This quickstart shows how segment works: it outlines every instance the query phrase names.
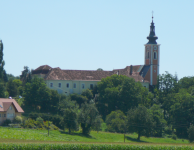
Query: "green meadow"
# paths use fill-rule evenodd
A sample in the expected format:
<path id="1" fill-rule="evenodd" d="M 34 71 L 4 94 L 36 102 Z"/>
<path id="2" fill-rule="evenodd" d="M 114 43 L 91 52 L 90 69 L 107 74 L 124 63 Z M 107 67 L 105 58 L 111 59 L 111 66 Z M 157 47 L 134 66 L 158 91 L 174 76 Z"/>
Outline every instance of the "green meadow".
<path id="1" fill-rule="evenodd" d="M 11 143 L 15 143 L 13 142 L 20 143 L 30 142 L 35 143 L 39 142 L 42 143 L 58 143 L 56 142 L 63 143 L 113 143 L 118 144 L 118 143 L 122 144 L 146 144 L 144 145 L 151 144 L 160 144 L 185 145 L 190 145 L 188 141 L 189 140 L 181 139 L 174 140 L 170 138 L 159 138 L 149 137 L 149 138 L 141 136 L 141 141 L 137 141 L 137 134 L 126 134 L 125 137 L 125 143 L 124 142 L 124 134 L 113 133 L 105 132 L 101 132 L 91 131 L 90 135 L 89 136 L 85 136 L 80 132 L 75 132 L 71 134 L 69 134 L 66 132 L 62 132 L 54 130 L 49 132 L 49 137 L 48 135 L 48 131 L 46 130 L 26 129 L 14 128 L 10 128 L 0 127 L 0 142 L 3 143 L 7 143 L 5 142 Z"/>

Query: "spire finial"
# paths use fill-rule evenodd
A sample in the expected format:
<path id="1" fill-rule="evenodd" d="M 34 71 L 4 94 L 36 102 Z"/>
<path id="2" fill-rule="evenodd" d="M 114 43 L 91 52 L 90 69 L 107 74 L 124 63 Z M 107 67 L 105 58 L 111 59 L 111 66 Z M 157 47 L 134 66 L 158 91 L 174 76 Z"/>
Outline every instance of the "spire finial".
<path id="1" fill-rule="evenodd" d="M 154 13 L 152 10 L 152 20 L 150 28 L 150 33 L 148 37 L 146 38 L 150 41 L 146 44 L 157 44 L 156 40 L 159 38 L 155 35 L 155 28 L 153 20 L 153 17 L 154 19 L 153 14 Z"/>
<path id="2" fill-rule="evenodd" d="M 153 20 L 153 14 L 154 12 L 152 10 L 152 22 Z"/>

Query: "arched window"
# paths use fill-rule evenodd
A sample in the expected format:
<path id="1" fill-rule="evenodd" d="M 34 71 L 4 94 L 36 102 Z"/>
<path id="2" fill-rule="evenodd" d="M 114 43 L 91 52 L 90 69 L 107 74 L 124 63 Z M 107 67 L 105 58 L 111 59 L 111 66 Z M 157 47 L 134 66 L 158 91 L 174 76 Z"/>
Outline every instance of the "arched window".
<path id="1" fill-rule="evenodd" d="M 147 52 L 147 57 L 149 60 L 149 52 Z"/>
<path id="2" fill-rule="evenodd" d="M 154 52 L 154 59 L 157 59 L 157 54 L 158 53 Z"/>

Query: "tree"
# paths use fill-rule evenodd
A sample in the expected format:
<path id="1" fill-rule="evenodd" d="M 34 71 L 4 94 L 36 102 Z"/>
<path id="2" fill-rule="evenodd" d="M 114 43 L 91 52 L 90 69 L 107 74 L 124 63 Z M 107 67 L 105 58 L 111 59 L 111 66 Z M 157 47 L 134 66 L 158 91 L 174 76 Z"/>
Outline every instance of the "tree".
<path id="1" fill-rule="evenodd" d="M 71 101 L 70 99 L 63 99 L 59 104 L 60 111 L 62 112 L 63 117 L 61 121 L 61 124 L 65 127 L 69 129 L 69 135 L 71 132 L 71 130 L 77 130 L 78 128 L 77 116 L 78 110 L 78 106 L 75 101 Z"/>
<path id="2" fill-rule="evenodd" d="M 194 96 L 189 93 L 186 93 L 185 90 L 180 90 L 179 93 L 178 93 L 174 96 L 175 102 L 171 107 L 171 111 L 170 112 L 172 116 L 172 118 L 173 128 L 177 130 L 176 131 L 177 136 L 182 137 L 188 137 L 188 133 L 187 130 L 190 126 L 190 124 L 194 124 L 194 119 L 193 121 L 194 116 L 193 111 L 194 113 Z"/>
<path id="3" fill-rule="evenodd" d="M 166 72 L 165 74 L 159 75 L 158 80 L 157 87 L 154 91 L 155 95 L 155 97 L 159 102 L 162 106 L 161 108 L 164 110 L 163 113 L 165 120 L 167 120 L 168 124 L 172 123 L 171 122 L 170 118 L 171 118 L 170 114 L 171 106 L 175 103 L 173 98 L 175 95 L 175 94 L 179 92 L 179 89 L 178 78 L 176 74 L 174 76 Z"/>
<path id="4" fill-rule="evenodd" d="M 29 71 L 29 67 L 25 66 L 24 65 L 24 70 L 23 70 L 21 75 L 20 76 L 20 80 L 22 80 L 23 84 L 24 85 L 29 82 L 31 82 L 32 78 L 32 74 L 30 70 Z"/>
<path id="5" fill-rule="evenodd" d="M 3 75 L 4 71 L 4 67 L 5 63 L 3 59 L 3 44 L 1 39 L 0 41 L 0 97 L 4 98 L 5 96 L 5 92 L 4 77 L 4 73 Z"/>
<path id="6" fill-rule="evenodd" d="M 147 109 L 145 106 L 138 106 L 137 108 L 131 109 L 128 111 L 127 116 L 127 128 L 129 132 L 137 132 L 138 134 L 138 138 L 136 139 L 140 140 L 140 138 L 144 132 L 146 136 L 149 136 L 154 125 L 153 119 L 151 114 Z"/>
<path id="7" fill-rule="evenodd" d="M 1 80 L 0 78 L 0 98 L 5 98 L 5 88 L 4 84 Z"/>
<path id="8" fill-rule="evenodd" d="M 154 104 L 150 109 L 151 115 L 152 113 L 153 120 L 155 124 L 154 128 L 153 126 L 153 131 L 152 135 L 159 137 L 162 137 L 162 133 L 164 128 L 166 125 L 166 120 L 165 120 L 163 115 L 163 111 L 160 107 L 159 105 Z"/>
<path id="9" fill-rule="evenodd" d="M 61 98 L 61 94 L 60 96 L 56 90 L 48 89 L 50 94 L 49 95 L 50 97 L 47 102 L 49 105 L 46 105 L 42 104 L 42 111 L 46 111 L 45 112 L 49 109 L 49 112 L 55 114 L 57 114 L 58 110 L 58 105 Z"/>
<path id="10" fill-rule="evenodd" d="M 23 94 L 23 90 L 24 90 L 22 85 L 22 81 L 19 79 L 14 79 L 13 81 L 17 87 L 18 91 L 18 94 L 21 95 Z"/>
<path id="11" fill-rule="evenodd" d="M 8 82 L 8 78 L 7 74 L 5 70 L 3 70 L 3 78 L 4 82 Z"/>
<path id="12" fill-rule="evenodd" d="M 85 96 L 74 93 L 70 95 L 70 97 L 72 101 L 76 101 L 77 103 L 77 105 L 78 103 L 80 108 L 82 104 L 86 102 L 88 102 L 88 98 Z"/>
<path id="13" fill-rule="evenodd" d="M 50 106 L 50 90 L 46 85 L 43 79 L 41 78 L 35 77 L 32 79 L 32 83 L 26 83 L 26 84 L 24 88 L 24 92 L 23 96 L 25 97 L 25 102 L 24 100 L 25 106 L 29 106 L 30 107 L 26 109 L 29 111 L 30 109 L 35 110 L 41 110 L 43 112 L 49 112 Z"/>
<path id="14" fill-rule="evenodd" d="M 189 87 L 194 86 L 194 77 L 193 76 L 191 77 L 184 77 L 179 80 L 180 89 L 181 88 L 189 89 Z"/>
<path id="15" fill-rule="evenodd" d="M 0 79 L 3 79 L 3 72 L 5 63 L 3 59 L 3 44 L 1 39 L 0 41 Z"/>
<path id="16" fill-rule="evenodd" d="M 78 115 L 78 122 L 81 124 L 82 132 L 84 135 L 88 135 L 89 134 L 92 127 L 94 127 L 95 123 L 95 121 L 98 117 L 99 119 L 99 114 L 97 109 L 94 104 L 89 104 L 85 103 L 81 105 L 81 107 L 80 111 Z"/>
<path id="17" fill-rule="evenodd" d="M 13 79 L 13 80 L 16 79 L 20 79 L 20 77 L 19 76 L 15 76 L 11 74 L 7 74 L 8 80 Z"/>
<path id="18" fill-rule="evenodd" d="M 99 131 L 101 130 L 101 125 L 103 122 L 103 120 L 101 116 L 99 115 L 98 115 L 95 120 L 95 122 L 93 128 L 94 130 L 98 132 Z"/>
<path id="19" fill-rule="evenodd" d="M 103 69 L 102 68 L 98 68 L 97 71 L 103 71 Z"/>
<path id="20" fill-rule="evenodd" d="M 191 144 L 194 140 L 194 126 L 193 125 L 189 125 L 191 126 L 189 127 L 187 133 L 188 131 L 188 137 Z"/>
<path id="21" fill-rule="evenodd" d="M 107 115 L 111 113 L 111 111 L 120 110 L 124 113 L 126 113 L 130 109 L 138 106 L 138 104 L 151 104 L 151 95 L 148 90 L 141 85 L 141 83 L 137 82 L 132 78 L 126 77 L 128 76 L 118 75 L 113 75 L 102 79 L 98 84 L 98 93 L 99 95 L 96 104 L 100 113 L 103 117 L 104 120 L 106 116 Z"/>
<path id="22" fill-rule="evenodd" d="M 87 97 L 88 101 L 89 101 L 93 98 L 93 94 L 91 90 L 87 89 L 86 90 L 82 90 L 84 91 L 80 94 L 83 96 Z"/>
<path id="23" fill-rule="evenodd" d="M 9 94 L 9 96 L 14 97 L 16 97 L 18 95 L 18 91 L 16 83 L 11 79 L 11 81 L 10 79 L 7 83 L 6 88 Z"/>
<path id="24" fill-rule="evenodd" d="M 112 111 L 109 115 L 108 114 L 106 118 L 107 130 L 110 132 L 125 133 L 126 131 L 126 121 L 125 123 L 126 118 L 125 114 L 122 111 L 118 110 L 116 111 Z"/>

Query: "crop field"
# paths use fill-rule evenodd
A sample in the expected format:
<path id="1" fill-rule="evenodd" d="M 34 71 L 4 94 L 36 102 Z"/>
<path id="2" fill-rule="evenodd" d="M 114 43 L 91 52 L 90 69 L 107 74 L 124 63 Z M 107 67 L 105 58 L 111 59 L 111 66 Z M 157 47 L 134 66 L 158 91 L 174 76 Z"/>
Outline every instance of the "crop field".
<path id="1" fill-rule="evenodd" d="M 122 145 L 116 144 L 118 145 L 98 144 L 0 144 L 0 150 L 8 149 L 13 150 L 41 150 L 39 149 L 48 150 L 56 150 L 54 149 L 61 150 L 94 150 L 92 149 L 99 150 L 194 150 L 194 147 L 190 146 L 165 146 L 159 145 L 161 146 L 145 145 Z"/>

